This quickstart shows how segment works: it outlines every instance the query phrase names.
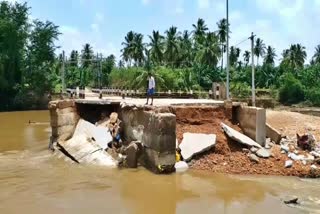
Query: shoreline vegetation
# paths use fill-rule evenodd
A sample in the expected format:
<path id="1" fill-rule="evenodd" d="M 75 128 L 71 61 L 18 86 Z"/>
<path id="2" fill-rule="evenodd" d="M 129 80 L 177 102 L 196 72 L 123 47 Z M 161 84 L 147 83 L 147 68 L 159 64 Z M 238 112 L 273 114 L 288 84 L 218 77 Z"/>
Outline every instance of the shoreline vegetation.
<path id="1" fill-rule="evenodd" d="M 0 1 L 0 103 L 0 111 L 5 111 L 43 108 L 48 93 L 59 93 L 62 87 L 61 70 L 63 63 L 65 67 L 65 79 L 66 87 L 73 88 L 77 86 L 98 87 L 114 87 L 145 90 L 147 73 L 151 71 L 154 75 L 157 82 L 157 90 L 164 91 L 170 90 L 175 91 L 207 91 L 211 89 L 213 82 L 224 82 L 226 78 L 226 73 L 223 65 L 226 60 L 225 48 L 227 26 L 226 19 L 217 20 L 217 25 L 210 30 L 204 19 L 199 18 L 194 25 L 190 23 L 191 30 L 183 30 L 171 25 L 164 33 L 154 29 L 148 36 L 130 30 L 125 36 L 120 58 L 116 59 L 114 55 L 104 56 L 98 55 L 89 43 L 85 44 L 81 50 L 72 50 L 64 59 L 62 54 L 55 55 L 63 50 L 55 44 L 61 36 L 60 27 L 49 21 L 31 20 L 31 9 L 27 3 Z M 254 45 L 254 55 L 256 63 L 256 89 L 271 91 L 267 96 L 277 101 L 282 105 L 290 105 L 301 103 L 305 106 L 320 106 L 320 44 L 316 47 L 310 62 L 307 62 L 306 48 L 300 43 L 292 44 L 277 57 L 276 49 L 266 44 L 261 38 L 256 38 Z M 249 98 L 251 93 L 251 66 L 250 57 L 252 53 L 248 50 L 241 50 L 237 47 L 230 46 L 230 89 L 232 98 Z M 97 74 L 101 71 L 101 75 Z"/>

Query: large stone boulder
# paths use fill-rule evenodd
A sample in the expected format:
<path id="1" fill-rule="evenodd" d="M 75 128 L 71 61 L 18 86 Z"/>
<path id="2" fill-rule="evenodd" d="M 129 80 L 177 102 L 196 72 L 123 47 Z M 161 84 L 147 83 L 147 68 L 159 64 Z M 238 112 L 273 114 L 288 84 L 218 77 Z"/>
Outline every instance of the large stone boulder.
<path id="1" fill-rule="evenodd" d="M 195 155 L 200 154 L 211 149 L 215 145 L 216 141 L 216 135 L 212 134 L 202 134 L 188 133 L 184 133 L 183 135 L 183 139 L 179 147 L 181 150 L 181 154 L 184 160 L 186 161 L 190 161 Z"/>

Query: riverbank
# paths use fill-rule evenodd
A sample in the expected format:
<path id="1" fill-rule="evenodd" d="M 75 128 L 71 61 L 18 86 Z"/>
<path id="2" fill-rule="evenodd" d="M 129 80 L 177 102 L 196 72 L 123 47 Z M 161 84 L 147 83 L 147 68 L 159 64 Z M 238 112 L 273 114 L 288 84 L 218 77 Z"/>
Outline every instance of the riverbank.
<path id="1" fill-rule="evenodd" d="M 247 155 L 248 153 L 244 146 L 232 140 L 228 139 L 222 130 L 220 123 L 223 122 L 240 132 L 240 127 L 231 123 L 225 116 L 222 109 L 217 108 L 216 111 L 212 111 L 212 108 L 198 107 L 196 108 L 182 108 L 176 110 L 177 122 L 177 137 L 180 144 L 181 142 L 183 133 L 188 132 L 196 133 L 213 134 L 217 134 L 217 140 L 215 148 L 200 156 L 191 161 L 191 169 L 206 170 L 214 172 L 248 175 L 277 175 L 286 176 L 309 177 L 320 177 L 320 171 L 311 168 L 312 163 L 310 162 L 305 165 L 300 161 L 294 161 L 292 167 L 288 168 L 285 167 L 285 162 L 290 159 L 286 153 L 281 153 L 280 145 L 274 145 L 270 149 L 271 157 L 266 159 L 260 158 L 258 163 L 252 162 Z M 320 133 L 317 127 L 320 127 L 320 118 L 291 112 L 287 112 L 267 111 L 267 122 L 272 126 L 282 131 L 282 134 L 294 141 L 296 132 L 303 134 L 305 130 L 314 135 L 316 139 L 320 139 Z M 295 148 L 299 154 L 305 154 L 305 152 Z M 320 165 L 315 165 L 320 169 Z"/>

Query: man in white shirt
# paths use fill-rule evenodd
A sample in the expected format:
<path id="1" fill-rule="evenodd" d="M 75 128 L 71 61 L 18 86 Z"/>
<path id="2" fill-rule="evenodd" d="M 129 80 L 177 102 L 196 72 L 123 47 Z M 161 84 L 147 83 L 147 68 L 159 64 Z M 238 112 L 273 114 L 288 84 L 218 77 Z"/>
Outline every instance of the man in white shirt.
<path id="1" fill-rule="evenodd" d="M 151 105 L 153 105 L 153 96 L 155 92 L 155 82 L 154 78 L 151 73 L 148 73 L 148 85 L 147 96 L 147 100 L 146 105 L 148 105 L 149 99 L 150 96 L 151 98 Z"/>

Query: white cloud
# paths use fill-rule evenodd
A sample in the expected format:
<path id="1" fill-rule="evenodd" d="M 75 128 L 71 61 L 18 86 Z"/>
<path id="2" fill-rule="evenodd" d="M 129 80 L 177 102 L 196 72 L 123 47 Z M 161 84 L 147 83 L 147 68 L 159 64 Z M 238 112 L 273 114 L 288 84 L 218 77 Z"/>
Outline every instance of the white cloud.
<path id="1" fill-rule="evenodd" d="M 65 51 L 67 56 L 69 55 L 72 50 L 76 50 L 81 51 L 83 47 L 84 44 L 88 43 L 93 46 L 93 50 L 97 53 L 102 53 L 104 57 L 105 56 L 112 54 L 113 54 L 118 58 L 120 55 L 120 47 L 116 47 L 112 42 L 106 43 L 104 39 L 101 35 L 91 31 L 89 32 L 80 31 L 78 28 L 70 26 L 62 26 L 61 25 L 60 30 L 62 34 L 59 39 L 58 45 L 62 47 L 59 51 L 60 53 L 63 49 Z"/>
<path id="2" fill-rule="evenodd" d="M 198 8 L 201 9 L 208 9 L 210 5 L 210 4 L 209 0 L 199 0 L 197 1 L 198 5 Z"/>
<path id="3" fill-rule="evenodd" d="M 150 0 L 141 0 L 141 1 L 143 5 L 148 5 L 150 2 Z"/>
<path id="4" fill-rule="evenodd" d="M 180 14 L 184 13 L 184 0 L 176 0 L 175 12 L 176 14 Z"/>

